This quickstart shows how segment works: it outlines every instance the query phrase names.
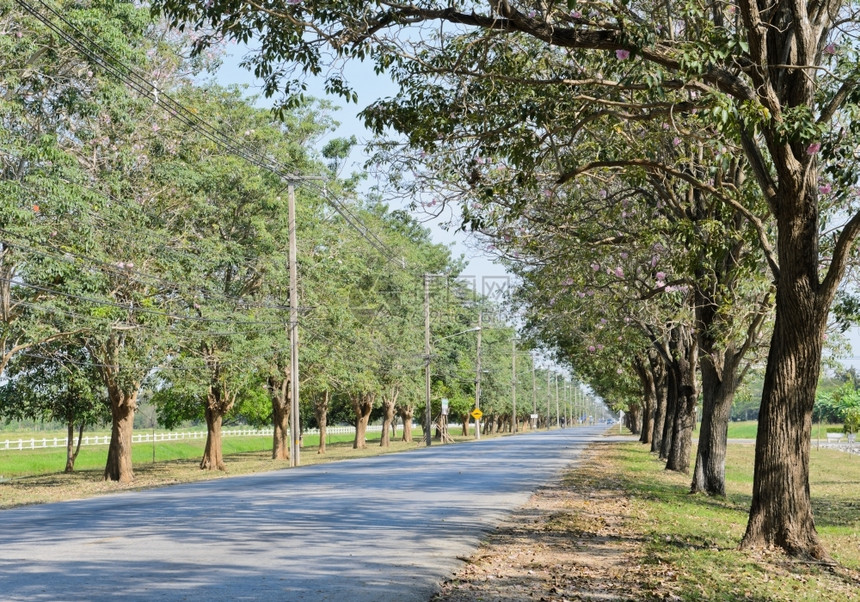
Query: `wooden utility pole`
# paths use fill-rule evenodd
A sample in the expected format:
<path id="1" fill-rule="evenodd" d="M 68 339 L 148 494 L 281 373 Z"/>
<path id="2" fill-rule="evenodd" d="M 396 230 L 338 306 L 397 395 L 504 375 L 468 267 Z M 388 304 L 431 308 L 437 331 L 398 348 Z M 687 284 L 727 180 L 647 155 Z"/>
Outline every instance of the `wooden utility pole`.
<path id="1" fill-rule="evenodd" d="M 515 336 L 512 340 L 512 433 L 518 433 L 518 426 L 516 402 L 516 340 Z"/>
<path id="2" fill-rule="evenodd" d="M 556 426 L 560 428 L 560 422 L 559 399 L 559 391 L 558 378 L 556 375 L 555 382 L 555 391 L 556 413 Z"/>
<path id="3" fill-rule="evenodd" d="M 535 360 L 532 356 L 532 363 L 531 367 L 532 377 L 532 398 L 533 404 L 532 413 L 534 417 L 533 426 L 536 430 L 537 426 L 537 396 L 536 383 L 535 364 Z"/>
<path id="4" fill-rule="evenodd" d="M 424 274 L 424 311 L 425 333 L 425 428 L 426 446 L 430 446 L 432 438 L 431 386 L 430 362 L 431 358 L 430 337 L 430 295 L 429 288 L 430 274 Z"/>
<path id="5" fill-rule="evenodd" d="M 297 246 L 295 200 L 295 189 L 293 183 L 288 183 L 288 220 L 289 242 L 289 290 L 291 361 L 291 415 L 290 419 L 291 439 L 290 467 L 300 466 L 300 447 L 301 431 L 299 421 L 299 371 L 298 352 L 299 348 L 298 333 L 298 297 L 297 274 Z"/>
<path id="6" fill-rule="evenodd" d="M 551 422 L 550 407 L 551 392 L 550 377 L 550 371 L 551 370 L 547 369 L 547 378 L 546 397 L 547 401 L 546 416 L 546 427 L 549 431 Z"/>
<path id="7" fill-rule="evenodd" d="M 483 329 L 482 320 L 482 312 L 479 311 L 478 320 L 477 339 L 476 362 L 475 402 L 475 408 L 479 410 L 480 408 L 481 374 L 482 376 L 481 357 L 482 329 Z M 480 419 L 475 419 L 475 427 L 476 431 L 475 438 L 479 440 L 481 437 L 481 423 Z"/>

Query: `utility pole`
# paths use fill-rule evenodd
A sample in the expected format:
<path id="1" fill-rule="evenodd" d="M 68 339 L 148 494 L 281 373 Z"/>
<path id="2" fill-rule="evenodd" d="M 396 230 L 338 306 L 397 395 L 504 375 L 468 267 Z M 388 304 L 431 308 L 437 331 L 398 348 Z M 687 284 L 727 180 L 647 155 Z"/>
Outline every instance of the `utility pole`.
<path id="1" fill-rule="evenodd" d="M 478 319 L 477 342 L 476 368 L 475 395 L 475 405 L 476 409 L 480 409 L 480 393 L 482 369 L 481 366 L 481 353 L 482 331 L 482 312 L 479 311 Z M 481 436 L 481 423 L 480 419 L 475 419 L 475 430 L 476 428 L 475 438 L 479 440 Z"/>
<path id="2" fill-rule="evenodd" d="M 537 426 L 537 404 L 536 383 L 535 364 L 534 357 L 532 357 L 532 363 L 531 367 L 532 377 L 532 398 L 533 404 L 532 413 L 535 417 L 533 426 L 536 430 Z"/>
<path id="3" fill-rule="evenodd" d="M 546 427 L 549 431 L 551 422 L 550 409 L 551 392 L 550 379 L 550 371 L 551 370 L 547 369 L 547 378 L 546 397 L 547 401 L 546 416 Z"/>
<path id="4" fill-rule="evenodd" d="M 430 309 L 429 274 L 424 274 L 424 311 L 425 333 L 425 404 L 426 446 L 430 447 L 432 438 L 431 394 L 431 383 L 430 362 L 431 358 L 430 337 Z"/>
<path id="5" fill-rule="evenodd" d="M 572 406 L 571 408 L 572 400 L 572 379 L 570 382 L 566 381 L 566 402 L 565 406 L 566 410 L 566 424 L 571 427 L 572 423 Z"/>
<path id="6" fill-rule="evenodd" d="M 556 413 L 556 426 L 560 428 L 560 423 L 559 400 L 559 395 L 558 376 L 555 379 L 555 391 Z"/>
<path id="7" fill-rule="evenodd" d="M 290 374 L 291 382 L 291 442 L 290 467 L 300 466 L 300 443 L 301 433 L 299 421 L 299 371 L 298 352 L 299 348 L 298 333 L 298 297 L 297 274 L 297 253 L 295 199 L 295 189 L 293 183 L 288 183 L 288 221 L 289 243 L 289 302 L 290 316 L 291 370 Z"/>
<path id="8" fill-rule="evenodd" d="M 517 420 L 516 397 L 516 339 L 514 335 L 512 339 L 512 433 L 517 433 L 518 420 Z"/>

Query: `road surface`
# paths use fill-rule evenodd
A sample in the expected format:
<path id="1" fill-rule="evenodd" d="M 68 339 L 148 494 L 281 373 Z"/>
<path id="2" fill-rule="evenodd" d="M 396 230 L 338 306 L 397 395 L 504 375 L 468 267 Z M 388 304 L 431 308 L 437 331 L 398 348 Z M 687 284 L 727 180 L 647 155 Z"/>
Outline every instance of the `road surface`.
<path id="1" fill-rule="evenodd" d="M 486 531 L 492 529 L 508 512 L 525 502 L 536 487 L 552 479 L 607 427 L 597 426 L 539 432 L 454 445 L 437 445 L 415 451 L 74 501 L 0 511 L 0 600 L 156 600 L 256 600 L 366 602 L 429 600 L 440 582 L 462 564 L 457 558 L 472 553 Z"/>

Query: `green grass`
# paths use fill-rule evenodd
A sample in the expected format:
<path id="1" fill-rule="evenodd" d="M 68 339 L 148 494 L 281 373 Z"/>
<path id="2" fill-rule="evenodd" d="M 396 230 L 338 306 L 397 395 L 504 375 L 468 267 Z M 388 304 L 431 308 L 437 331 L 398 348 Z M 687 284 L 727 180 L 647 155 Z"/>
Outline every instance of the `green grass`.
<path id="1" fill-rule="evenodd" d="M 758 425 L 757 421 L 743 421 L 739 422 L 730 422 L 728 428 L 728 439 L 755 439 Z M 811 434 L 813 442 L 820 437 L 822 441 L 826 439 L 826 433 L 831 432 L 842 432 L 843 428 L 841 424 L 820 424 L 817 423 L 813 425 Z"/>
<path id="2" fill-rule="evenodd" d="M 817 528 L 825 546 L 841 567 L 832 567 L 796 561 L 772 550 L 746 551 L 736 549 L 743 536 L 751 499 L 754 445 L 729 445 L 727 464 L 727 497 L 719 498 L 687 494 L 690 476 L 667 472 L 645 447 L 638 444 L 626 444 L 613 449 L 622 468 L 621 477 L 624 489 L 632 493 L 639 519 L 637 527 L 644 545 L 643 556 L 651 571 L 666 575 L 674 583 L 672 589 L 683 600 L 783 600 L 787 601 L 860 600 L 860 458 L 831 450 L 812 450 L 810 483 Z"/>
<path id="3" fill-rule="evenodd" d="M 0 450 L 0 477 L 9 478 L 54 473 L 64 470 L 67 452 L 64 447 L 31 450 Z M 205 438 L 181 441 L 167 441 L 134 443 L 133 448 L 133 462 L 135 466 L 153 463 L 153 446 L 155 454 L 155 462 L 201 459 L 204 450 Z M 223 454 L 227 455 L 271 451 L 272 435 L 253 437 L 226 437 L 222 438 Z M 83 471 L 103 469 L 106 461 L 107 445 L 82 446 L 75 464 L 75 470 Z M 22 431 L 12 436 L 0 435 L 0 441 L 18 439 L 65 437 L 65 432 L 44 432 Z M 309 434 L 303 437 L 302 453 L 315 453 L 319 443 L 319 435 Z M 352 442 L 354 438 L 352 434 L 327 435 L 327 444 Z M 368 433 L 368 445 L 379 444 L 380 433 Z M 94 432 L 89 435 L 104 435 L 110 432 Z M 420 437 L 421 429 L 413 431 Z"/>
<path id="4" fill-rule="evenodd" d="M 728 426 L 728 439 L 755 439 L 758 425 L 757 421 L 743 421 L 739 422 L 730 422 Z"/>

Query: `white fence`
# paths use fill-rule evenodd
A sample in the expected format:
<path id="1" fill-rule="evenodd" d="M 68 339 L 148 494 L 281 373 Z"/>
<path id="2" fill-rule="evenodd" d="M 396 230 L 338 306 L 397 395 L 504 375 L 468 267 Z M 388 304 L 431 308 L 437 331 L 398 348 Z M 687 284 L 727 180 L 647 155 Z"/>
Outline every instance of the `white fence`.
<path id="1" fill-rule="evenodd" d="M 0 451 L 10 450 L 30 450 L 48 448 L 67 447 L 67 437 L 50 437 L 36 438 L 32 437 L 0 441 Z M 160 432 L 149 432 L 133 434 L 132 443 L 163 442 L 201 439 L 205 439 L 208 434 L 204 431 Z M 272 429 L 223 429 L 221 437 L 245 437 L 272 436 Z M 84 435 L 82 439 L 81 446 L 110 445 L 110 435 Z M 355 434 L 355 427 L 350 426 L 327 427 L 327 435 L 350 434 Z M 371 425 L 367 427 L 367 432 L 378 432 L 382 430 L 382 425 Z M 307 429 L 302 435 L 319 434 L 319 429 Z"/>

